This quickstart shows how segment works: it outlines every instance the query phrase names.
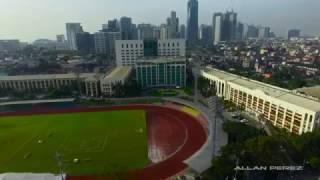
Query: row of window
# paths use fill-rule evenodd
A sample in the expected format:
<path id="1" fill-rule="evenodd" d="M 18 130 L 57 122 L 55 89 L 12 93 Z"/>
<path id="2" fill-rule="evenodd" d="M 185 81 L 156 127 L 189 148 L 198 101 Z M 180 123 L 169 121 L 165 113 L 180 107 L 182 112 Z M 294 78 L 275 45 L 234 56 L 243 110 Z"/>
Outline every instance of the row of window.
<path id="1" fill-rule="evenodd" d="M 159 43 L 158 46 L 159 48 L 164 47 L 180 47 L 180 43 L 178 42 L 174 43 L 176 42 L 171 42 L 173 43 Z M 139 44 L 135 43 L 136 44 L 121 44 L 121 47 L 124 48 L 143 48 L 143 44 Z"/>
<path id="2" fill-rule="evenodd" d="M 303 121 L 302 116 L 301 114 L 292 111 L 288 109 L 287 109 L 285 113 L 285 108 L 279 106 L 278 110 L 276 105 L 262 99 L 253 96 L 241 91 L 232 88 L 231 91 L 230 96 L 231 94 L 230 100 L 236 104 L 238 105 L 242 105 L 257 112 L 264 114 L 264 118 L 270 121 L 277 126 L 280 127 L 287 129 L 288 131 L 292 131 L 294 133 L 299 134 L 299 131 Z M 313 116 L 310 116 L 310 121 L 312 121 Z M 308 129 L 311 130 L 310 123 Z M 306 116 L 308 116 L 307 113 Z"/>

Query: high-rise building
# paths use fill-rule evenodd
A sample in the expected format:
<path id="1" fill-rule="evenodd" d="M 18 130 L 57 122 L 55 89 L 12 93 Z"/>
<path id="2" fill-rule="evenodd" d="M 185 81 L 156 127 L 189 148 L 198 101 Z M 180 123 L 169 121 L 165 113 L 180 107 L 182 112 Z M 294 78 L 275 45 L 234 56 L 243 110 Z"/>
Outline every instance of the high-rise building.
<path id="1" fill-rule="evenodd" d="M 166 24 L 162 24 L 161 26 L 160 24 L 160 38 L 161 40 L 168 39 L 168 28 Z"/>
<path id="2" fill-rule="evenodd" d="M 211 46 L 213 43 L 213 31 L 212 26 L 202 24 L 200 27 L 200 36 L 201 44 L 206 47 Z"/>
<path id="3" fill-rule="evenodd" d="M 261 39 L 265 39 L 270 37 L 270 33 L 271 29 L 268 27 L 260 27 L 262 26 L 258 27 L 258 38 Z"/>
<path id="4" fill-rule="evenodd" d="M 115 59 L 115 41 L 117 40 L 121 40 L 121 33 L 119 32 L 98 32 L 94 34 L 95 50 L 97 54 L 105 54 L 110 59 Z"/>
<path id="5" fill-rule="evenodd" d="M 153 39 L 160 39 L 161 37 L 161 27 L 157 26 L 156 26 L 154 27 L 153 28 Z"/>
<path id="6" fill-rule="evenodd" d="M 140 40 L 149 39 L 153 39 L 153 26 L 150 24 L 139 24 L 138 27 L 138 39 Z"/>
<path id="7" fill-rule="evenodd" d="M 174 39 L 179 37 L 179 18 L 177 18 L 176 13 L 177 12 L 173 11 L 172 10 L 171 15 L 167 20 L 168 34 L 168 38 L 170 39 Z"/>
<path id="8" fill-rule="evenodd" d="M 190 47 L 192 47 L 196 45 L 198 41 L 199 30 L 198 17 L 198 1 L 196 0 L 189 0 L 188 2 L 187 19 L 187 45 Z"/>
<path id="9" fill-rule="evenodd" d="M 300 30 L 296 29 L 292 29 L 288 31 L 288 39 L 290 40 L 292 38 L 296 38 L 300 37 Z"/>
<path id="10" fill-rule="evenodd" d="M 223 14 L 221 13 L 215 13 L 213 16 L 213 34 L 214 44 L 218 44 L 221 40 L 222 42 L 222 38 L 223 24 Z"/>
<path id="11" fill-rule="evenodd" d="M 91 34 L 87 32 L 80 32 L 82 33 L 77 33 L 76 36 L 77 44 L 77 48 L 78 52 L 82 53 L 83 54 L 88 54 L 94 52 L 95 48 L 94 47 L 94 38 L 93 34 Z"/>
<path id="12" fill-rule="evenodd" d="M 134 67 L 137 59 L 143 57 L 147 56 L 151 57 L 155 56 L 174 57 L 181 57 L 179 56 L 185 57 L 186 51 L 185 39 L 169 39 L 163 40 L 147 39 L 145 40 L 120 40 L 116 41 L 116 58 L 117 66 L 129 66 Z"/>
<path id="13" fill-rule="evenodd" d="M 179 31 L 180 39 L 185 39 L 186 37 L 186 27 L 183 23 L 182 25 L 180 25 Z"/>
<path id="14" fill-rule="evenodd" d="M 256 26 L 252 25 L 249 25 L 248 28 L 247 34 L 247 38 L 258 38 L 259 34 L 259 30 Z"/>
<path id="15" fill-rule="evenodd" d="M 67 50 L 68 48 L 67 41 L 66 43 L 65 36 L 63 35 L 57 35 L 56 38 L 56 50 Z"/>
<path id="16" fill-rule="evenodd" d="M 236 35 L 236 40 L 243 40 L 243 35 L 244 37 L 243 33 L 244 35 L 244 24 L 240 22 L 238 24 L 237 22 Z"/>
<path id="17" fill-rule="evenodd" d="M 107 32 L 120 32 L 120 27 L 119 23 L 117 19 L 113 19 L 115 20 L 109 20 L 107 24 L 103 24 L 102 27 L 102 31 Z"/>
<path id="18" fill-rule="evenodd" d="M 132 30 L 132 19 L 128 17 L 121 17 L 120 22 L 120 28 L 122 39 L 123 40 L 129 40 L 133 39 Z"/>
<path id="19" fill-rule="evenodd" d="M 136 74 L 137 80 L 139 84 L 142 88 L 165 87 L 186 87 L 186 59 L 183 57 L 172 58 L 158 57 L 157 58 L 151 57 L 146 58 L 138 58 L 135 68 L 136 68 Z"/>
<path id="20" fill-rule="evenodd" d="M 83 31 L 81 24 L 82 23 L 66 23 L 66 28 L 68 44 L 70 50 L 77 50 L 77 46 L 76 35 L 78 33 L 84 32 Z"/>
<path id="21" fill-rule="evenodd" d="M 98 54 L 107 54 L 107 32 L 96 32 L 95 34 L 94 32 L 94 36 L 95 52 Z"/>
<path id="22" fill-rule="evenodd" d="M 121 40 L 121 33 L 119 32 L 107 32 L 106 36 L 107 44 L 107 55 L 108 55 L 107 57 L 112 60 L 115 60 L 116 56 L 115 51 L 115 41 L 117 40 Z"/>
<path id="23" fill-rule="evenodd" d="M 132 40 L 137 40 L 138 38 L 138 32 L 137 25 L 136 24 L 132 24 Z"/>
<path id="24" fill-rule="evenodd" d="M 223 24 L 222 39 L 225 41 L 231 41 L 236 39 L 236 35 L 237 21 L 237 13 L 236 13 L 232 11 L 231 12 L 227 11 L 224 15 L 223 20 Z"/>

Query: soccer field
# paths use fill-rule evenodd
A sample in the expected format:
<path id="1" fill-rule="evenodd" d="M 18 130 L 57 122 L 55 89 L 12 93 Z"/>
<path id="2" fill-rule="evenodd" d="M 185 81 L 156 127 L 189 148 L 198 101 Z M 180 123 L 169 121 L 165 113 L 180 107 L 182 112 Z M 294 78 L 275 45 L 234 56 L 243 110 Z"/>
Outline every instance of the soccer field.
<path id="1" fill-rule="evenodd" d="M 42 173 L 46 172 L 55 173 L 59 173 L 58 162 L 55 157 L 57 151 L 61 156 L 64 171 L 71 175 L 101 175 L 141 168 L 149 164 L 148 155 L 146 121 L 146 115 L 144 111 L 140 110 L 133 111 L 90 112 L 61 114 L 8 117 L 0 117 L 0 173 L 9 172 L 27 172 Z M 78 162 L 74 161 L 78 158 Z"/>

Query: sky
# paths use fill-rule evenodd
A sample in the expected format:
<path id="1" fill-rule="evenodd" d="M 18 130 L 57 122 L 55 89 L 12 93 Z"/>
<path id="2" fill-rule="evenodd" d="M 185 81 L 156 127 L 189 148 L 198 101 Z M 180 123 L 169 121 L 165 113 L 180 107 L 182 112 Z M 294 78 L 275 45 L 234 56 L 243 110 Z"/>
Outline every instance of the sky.
<path id="1" fill-rule="evenodd" d="M 187 12 L 187 0 L 0 0 L 0 39 L 19 39 L 23 41 L 31 42 L 37 39 L 42 38 L 55 39 L 56 34 L 65 34 L 65 22 L 81 22 L 84 30 L 93 33 L 101 29 L 101 25 L 111 19 L 118 18 L 122 16 L 128 16 L 133 18 L 133 23 L 147 23 L 158 24 L 165 23 L 167 18 L 172 10 L 176 11 L 181 23 L 185 24 Z M 214 12 L 224 12 L 232 9 L 238 13 L 238 20 L 245 23 L 267 26 L 271 27 L 274 32 L 279 35 L 284 36 L 288 29 L 295 28 L 301 29 L 303 34 L 320 35 L 320 15 L 319 10 L 320 4 L 320 0 L 199 0 L 199 24 L 212 24 L 212 16 Z"/>

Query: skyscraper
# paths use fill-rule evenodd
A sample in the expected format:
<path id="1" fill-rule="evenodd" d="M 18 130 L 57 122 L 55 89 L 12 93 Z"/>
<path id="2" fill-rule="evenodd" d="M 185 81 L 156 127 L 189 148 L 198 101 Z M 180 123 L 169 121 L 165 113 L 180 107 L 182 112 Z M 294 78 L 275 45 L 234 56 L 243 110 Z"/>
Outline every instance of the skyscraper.
<path id="1" fill-rule="evenodd" d="M 222 39 L 225 41 L 235 40 L 236 36 L 237 18 L 237 13 L 236 13 L 232 11 L 231 12 L 227 11 L 224 15 L 223 20 L 223 24 Z"/>
<path id="2" fill-rule="evenodd" d="M 153 26 L 150 24 L 139 24 L 138 27 L 138 39 L 140 40 L 149 39 L 153 39 Z"/>
<path id="3" fill-rule="evenodd" d="M 258 34 L 258 38 L 261 39 L 265 39 L 270 37 L 270 33 L 271 29 L 268 27 L 263 27 L 259 26 L 258 29 L 259 33 Z"/>
<path id="4" fill-rule="evenodd" d="M 243 40 L 244 26 L 244 24 L 240 22 L 238 24 L 237 22 L 236 35 L 236 40 Z"/>
<path id="5" fill-rule="evenodd" d="M 83 31 L 81 24 L 82 23 L 66 23 L 66 28 L 68 44 L 70 50 L 77 50 L 77 46 L 76 35 L 78 33 L 84 32 Z"/>
<path id="6" fill-rule="evenodd" d="M 161 24 L 160 27 L 160 38 L 161 40 L 168 39 L 168 29 L 166 24 Z"/>
<path id="7" fill-rule="evenodd" d="M 180 24 L 179 32 L 179 36 L 181 39 L 185 39 L 186 37 L 186 27 L 183 23 L 181 26 Z"/>
<path id="8" fill-rule="evenodd" d="M 222 42 L 222 38 L 223 22 L 223 14 L 221 13 L 215 13 L 213 16 L 213 34 L 214 44 L 218 44 L 221 40 Z"/>
<path id="9" fill-rule="evenodd" d="M 88 54 L 94 52 L 94 38 L 93 34 L 91 34 L 87 32 L 80 32 L 82 33 L 77 33 L 76 36 L 77 44 L 77 48 L 78 52 L 82 53 L 83 54 Z"/>
<path id="10" fill-rule="evenodd" d="M 300 30 L 296 29 L 292 29 L 288 31 L 288 39 L 290 40 L 292 38 L 296 38 L 300 37 Z"/>
<path id="11" fill-rule="evenodd" d="M 213 30 L 212 26 L 202 24 L 200 27 L 200 34 L 201 44 L 206 47 L 211 46 L 213 43 Z"/>
<path id="12" fill-rule="evenodd" d="M 199 28 L 198 21 L 198 1 L 196 0 L 189 0 L 188 2 L 187 19 L 187 44 L 190 48 L 191 47 L 195 46 L 198 40 L 199 31 L 198 28 Z"/>
<path id="13" fill-rule="evenodd" d="M 177 12 L 173 11 L 172 10 L 171 15 L 167 20 L 168 32 L 168 37 L 169 39 L 173 39 L 178 38 L 179 28 L 179 18 L 177 18 L 176 13 Z"/>
<path id="14" fill-rule="evenodd" d="M 259 33 L 259 29 L 255 26 L 253 25 L 249 25 L 248 28 L 247 34 L 247 38 L 258 38 Z"/>
<path id="15" fill-rule="evenodd" d="M 132 19 L 128 17 L 121 17 L 120 22 L 120 27 L 121 35 L 123 40 L 131 40 L 133 38 L 132 33 Z"/>
<path id="16" fill-rule="evenodd" d="M 107 24 L 103 24 L 102 27 L 103 31 L 106 32 L 120 32 L 120 27 L 119 23 L 117 19 L 113 19 L 115 20 L 109 20 Z"/>

